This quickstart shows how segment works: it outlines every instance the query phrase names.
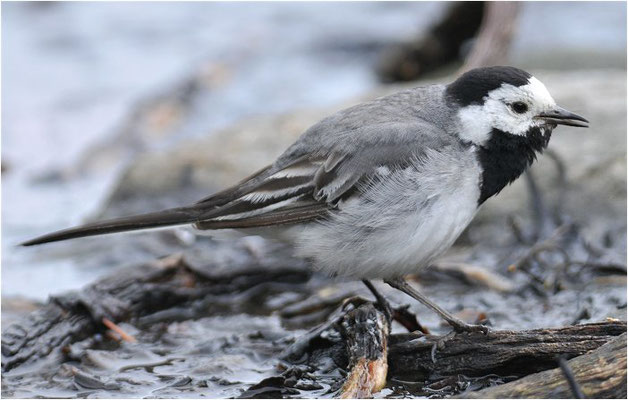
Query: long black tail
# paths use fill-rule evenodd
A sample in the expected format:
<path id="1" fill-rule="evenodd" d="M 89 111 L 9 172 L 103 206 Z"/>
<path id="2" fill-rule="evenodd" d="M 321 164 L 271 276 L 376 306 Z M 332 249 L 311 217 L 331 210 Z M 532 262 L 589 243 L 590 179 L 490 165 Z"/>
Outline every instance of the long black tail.
<path id="1" fill-rule="evenodd" d="M 91 223 L 47 234 L 22 243 L 21 246 L 29 246 L 58 241 L 88 236 L 152 228 L 186 224 L 196 222 L 198 217 L 201 213 L 202 208 L 197 206 L 184 207 L 169 209 L 157 212 L 119 218 L 98 222 Z"/>

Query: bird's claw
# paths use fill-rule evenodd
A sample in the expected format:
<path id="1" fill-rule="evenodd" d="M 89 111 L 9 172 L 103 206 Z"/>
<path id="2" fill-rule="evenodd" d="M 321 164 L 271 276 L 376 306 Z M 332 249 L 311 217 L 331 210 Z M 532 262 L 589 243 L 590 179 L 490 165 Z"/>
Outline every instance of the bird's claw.
<path id="1" fill-rule="evenodd" d="M 484 335 L 488 335 L 490 331 L 490 327 L 483 325 L 467 324 L 462 322 L 456 323 L 449 323 L 453 326 L 453 330 L 447 334 L 438 339 L 434 344 L 431 349 L 431 358 L 433 363 L 436 363 L 436 355 L 438 350 L 443 350 L 447 341 L 459 334 L 467 332 L 480 332 L 484 334 Z"/>
<path id="2" fill-rule="evenodd" d="M 431 349 L 431 358 L 433 363 L 435 364 L 436 362 L 436 355 L 438 350 L 443 350 L 445 347 L 446 342 L 452 338 L 457 334 L 456 331 L 452 331 L 447 334 L 439 338 L 434 344 Z"/>
<path id="3" fill-rule="evenodd" d="M 489 327 L 485 325 L 480 325 L 461 323 L 450 323 L 453 328 L 455 333 L 463 333 L 467 332 L 469 333 L 480 332 L 484 334 L 484 335 L 488 335 L 490 331 Z"/>

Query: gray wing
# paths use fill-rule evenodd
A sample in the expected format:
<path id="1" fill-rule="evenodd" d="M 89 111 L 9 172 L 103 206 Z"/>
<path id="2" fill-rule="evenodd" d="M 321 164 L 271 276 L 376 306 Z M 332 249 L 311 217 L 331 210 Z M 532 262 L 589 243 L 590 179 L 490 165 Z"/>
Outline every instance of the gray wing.
<path id="1" fill-rule="evenodd" d="M 319 123 L 307 132 L 272 165 L 263 169 L 236 185 L 190 206 L 90 223 L 47 234 L 21 243 L 26 246 L 96 235 L 193 223 L 200 229 L 247 228 L 302 222 L 323 218 L 343 200 L 370 187 L 378 174 L 383 176 L 399 168 L 405 168 L 419 158 L 429 149 L 437 150 L 452 143 L 452 137 L 425 122 L 416 122 L 412 124 L 367 124 L 364 128 L 339 130 L 347 125 L 335 124 L 331 127 Z"/>
<path id="2" fill-rule="evenodd" d="M 326 131 L 321 136 L 319 129 L 328 128 L 317 124 L 307 132 L 272 165 L 262 170 L 234 187 L 202 200 L 197 206 L 212 207 L 200 215 L 196 224 L 197 229 L 246 228 L 308 221 L 324 217 L 341 202 L 360 192 L 371 182 L 376 175 L 406 167 L 423 155 L 428 148 L 439 149 L 452 143 L 451 137 L 433 125 L 423 121 L 416 121 L 410 124 L 393 123 L 372 125 L 348 131 Z"/>
<path id="3" fill-rule="evenodd" d="M 245 228 L 302 222 L 323 218 L 346 199 L 369 188 L 377 179 L 398 169 L 417 164 L 416 159 L 422 157 L 428 149 L 439 150 L 447 146 L 462 146 L 452 133 L 454 118 L 443 100 L 443 86 L 435 85 L 401 92 L 346 109 L 324 119 L 309 129 L 274 163 L 234 186 L 208 197 L 193 205 L 144 214 L 91 223 L 51 233 L 26 241 L 22 245 L 33 245 L 88 236 L 193 223 L 200 229 Z"/>

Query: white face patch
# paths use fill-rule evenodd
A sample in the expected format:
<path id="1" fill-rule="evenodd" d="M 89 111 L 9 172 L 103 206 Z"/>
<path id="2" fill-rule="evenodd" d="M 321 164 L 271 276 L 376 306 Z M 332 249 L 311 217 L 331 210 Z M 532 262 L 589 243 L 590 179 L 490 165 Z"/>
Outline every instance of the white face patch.
<path id="1" fill-rule="evenodd" d="M 551 110 L 556 104 L 546 88 L 537 78 L 531 77 L 526 85 L 518 87 L 508 84 L 504 84 L 500 87 L 491 91 L 484 99 L 484 105 L 472 105 L 461 108 L 458 114 L 461 125 L 460 138 L 476 144 L 484 144 L 490 137 L 490 133 L 494 128 L 515 135 L 524 135 L 532 127 L 542 125 L 543 121 L 533 118 L 542 112 Z M 510 105 L 516 102 L 521 102 L 526 104 L 529 109 L 525 112 L 520 114 L 515 112 Z"/>

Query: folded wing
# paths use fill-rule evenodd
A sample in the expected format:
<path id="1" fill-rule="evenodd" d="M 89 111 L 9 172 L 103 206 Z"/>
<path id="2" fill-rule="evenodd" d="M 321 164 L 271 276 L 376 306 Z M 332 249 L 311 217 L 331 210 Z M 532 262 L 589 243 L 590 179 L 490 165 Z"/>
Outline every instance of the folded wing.
<path id="1" fill-rule="evenodd" d="M 22 245 L 32 245 L 94 235 L 186 224 L 193 224 L 199 229 L 251 228 L 304 222 L 323 218 L 340 204 L 368 186 L 376 176 L 398 168 L 404 168 L 415 158 L 421 156 L 425 149 L 421 136 L 430 138 L 429 148 L 435 148 L 434 135 L 424 135 L 429 131 L 424 124 L 420 126 L 410 125 L 404 126 L 396 125 L 392 130 L 383 125 L 378 135 L 382 140 L 373 141 L 374 133 L 377 128 L 370 125 L 367 140 L 360 140 L 360 131 L 354 131 L 348 139 L 356 142 L 336 141 L 341 146 L 317 146 L 314 153 L 310 149 L 301 152 L 288 150 L 276 163 L 263 169 L 234 186 L 204 199 L 194 205 L 145 214 L 92 223 L 56 232 L 27 241 Z M 441 146 L 446 142 L 439 138 Z M 308 139 L 307 134 L 301 139 Z"/>

